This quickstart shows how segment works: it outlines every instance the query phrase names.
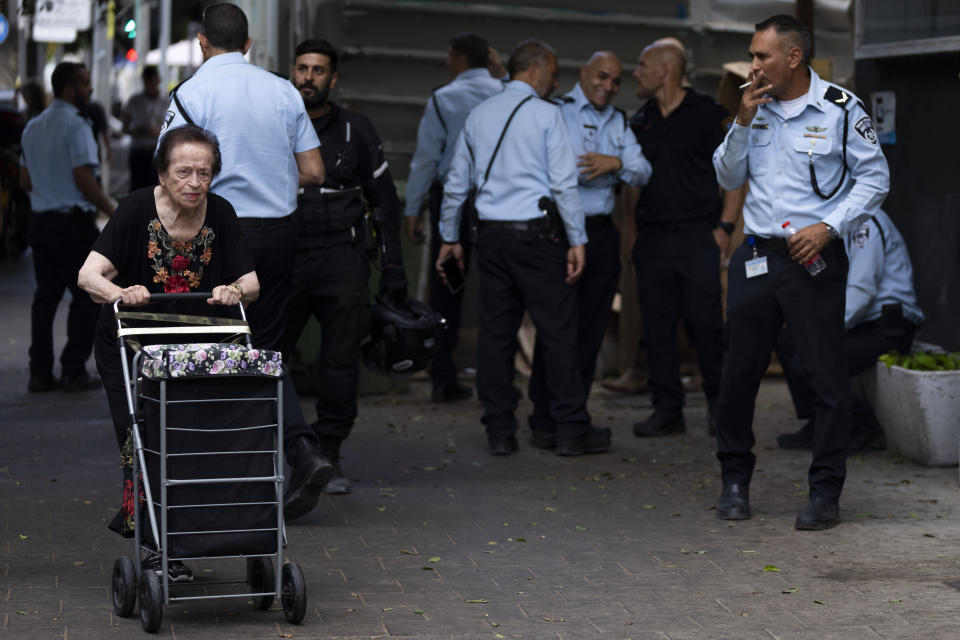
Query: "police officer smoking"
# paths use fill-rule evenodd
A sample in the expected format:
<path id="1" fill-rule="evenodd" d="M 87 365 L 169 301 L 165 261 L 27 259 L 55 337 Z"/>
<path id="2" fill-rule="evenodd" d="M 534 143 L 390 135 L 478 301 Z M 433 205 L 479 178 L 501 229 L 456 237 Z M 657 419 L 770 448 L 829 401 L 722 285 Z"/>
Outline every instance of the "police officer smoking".
<path id="1" fill-rule="evenodd" d="M 726 357 L 722 376 L 717 420 L 718 450 L 723 486 L 717 509 L 718 518 L 733 520 L 750 518 L 749 487 L 756 460 L 752 425 L 757 391 L 780 329 L 785 323 L 798 349 L 808 356 L 816 399 L 808 504 L 798 515 L 794 527 L 803 530 L 827 529 L 839 523 L 839 498 L 844 485 L 850 425 L 850 390 L 844 346 L 844 293 L 848 261 L 843 243 L 835 240 L 878 210 L 889 188 L 889 169 L 863 105 L 851 92 L 823 80 L 809 67 L 810 33 L 796 18 L 779 14 L 757 24 L 749 49 L 752 60 L 748 86 L 744 89 L 736 120 L 712 158 L 721 188 L 734 190 L 749 179 L 750 187 L 743 211 L 746 242 L 735 250 L 729 268 Z"/>

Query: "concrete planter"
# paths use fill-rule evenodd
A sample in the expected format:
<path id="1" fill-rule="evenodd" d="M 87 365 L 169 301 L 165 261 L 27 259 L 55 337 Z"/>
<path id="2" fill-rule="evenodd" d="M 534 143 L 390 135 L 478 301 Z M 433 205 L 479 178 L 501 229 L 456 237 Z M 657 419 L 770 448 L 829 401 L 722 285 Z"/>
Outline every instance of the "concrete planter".
<path id="1" fill-rule="evenodd" d="M 930 466 L 956 466 L 960 457 L 960 371 L 917 371 L 878 362 L 873 372 L 866 374 L 862 383 L 883 429 L 890 449 L 913 461 Z"/>

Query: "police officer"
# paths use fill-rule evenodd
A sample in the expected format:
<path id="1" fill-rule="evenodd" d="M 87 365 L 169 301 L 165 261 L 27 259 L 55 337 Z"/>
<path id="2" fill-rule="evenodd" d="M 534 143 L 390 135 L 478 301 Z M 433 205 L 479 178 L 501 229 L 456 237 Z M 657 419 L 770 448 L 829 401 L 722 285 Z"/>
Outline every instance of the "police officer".
<path id="1" fill-rule="evenodd" d="M 578 192 L 585 211 L 585 226 L 589 239 L 586 249 L 586 268 L 577 285 L 579 299 L 577 313 L 580 376 L 587 398 L 593 381 L 597 357 L 607 328 L 611 305 L 619 283 L 621 268 L 619 254 L 620 237 L 611 217 L 615 201 L 615 189 L 621 181 L 634 186 L 645 185 L 651 174 L 650 164 L 645 158 L 623 111 L 614 107 L 612 103 L 621 86 L 622 66 L 618 56 L 608 51 L 597 51 L 580 70 L 580 80 L 569 93 L 556 99 L 561 109 L 579 169 Z M 555 429 L 549 417 L 549 392 L 546 385 L 544 346 L 538 335 L 535 345 L 529 394 L 534 401 L 535 412 L 530 418 L 533 447 L 553 448 L 555 444 Z"/>
<path id="2" fill-rule="evenodd" d="M 718 458 L 721 464 L 723 487 L 716 513 L 721 520 L 750 518 L 749 486 L 755 462 L 752 424 L 756 394 L 780 328 L 785 322 L 795 344 L 810 364 L 817 401 L 813 439 L 813 460 L 809 472 L 809 502 L 796 518 L 796 529 L 827 529 L 839 522 L 839 498 L 844 482 L 850 423 L 850 390 L 844 346 L 844 293 L 848 262 L 843 243 L 834 241 L 877 211 L 889 187 L 889 171 L 868 115 L 855 95 L 822 79 L 809 67 L 810 34 L 793 16 L 777 15 L 757 24 L 750 46 L 750 85 L 745 89 L 735 121 L 713 159 L 721 187 L 733 190 L 749 180 L 750 188 L 743 211 L 746 242 L 734 251 L 728 270 L 727 346 L 718 411 Z M 809 270 L 819 255 L 827 267 L 814 277 Z M 784 226 L 797 232 L 790 236 Z"/>
<path id="3" fill-rule="evenodd" d="M 446 65 L 453 79 L 450 83 L 437 89 L 428 100 L 418 128 L 416 150 L 412 160 L 406 190 L 406 216 L 408 237 L 416 244 L 422 243 L 422 226 L 419 216 L 424 200 L 429 195 L 431 261 L 435 261 L 441 244 L 438 228 L 443 191 L 443 181 L 449 169 L 458 137 L 470 110 L 489 97 L 501 92 L 504 86 L 502 80 L 492 77 L 487 68 L 489 63 L 489 46 L 487 40 L 475 33 L 463 32 L 450 39 Z M 462 400 L 471 396 L 471 389 L 457 382 L 457 369 L 451 356 L 458 343 L 463 291 L 452 292 L 434 272 L 430 281 L 430 306 L 447 320 L 447 330 L 441 334 L 437 353 L 431 364 L 432 400 L 438 402 Z M 464 264 L 469 265 L 471 244 L 464 243 Z"/>
<path id="4" fill-rule="evenodd" d="M 566 125 L 558 107 L 542 98 L 557 87 L 557 53 L 539 40 L 526 40 L 515 46 L 508 63 L 511 80 L 503 92 L 476 106 L 467 118 L 445 183 L 440 230 L 444 242 L 435 267 L 442 273 L 442 262 L 452 255 L 463 267 L 463 254 L 460 239 L 461 207 L 472 187 L 476 187 L 476 207 L 479 220 L 478 261 L 479 279 L 478 388 L 491 454 L 508 455 L 518 449 L 516 411 L 518 396 L 513 385 L 516 336 L 525 309 L 531 315 L 542 343 L 549 405 L 545 412 L 555 426 L 557 454 L 569 456 L 609 450 L 610 430 L 591 427 L 580 370 L 576 340 L 577 282 L 584 270 L 586 235 L 582 208 L 577 191 L 577 168 Z M 553 208 L 549 196 L 555 196 L 557 214 L 544 215 Z"/>
<path id="5" fill-rule="evenodd" d="M 224 2 L 207 6 L 198 38 L 205 63 L 174 91 L 162 131 L 191 122 L 215 133 L 220 143 L 223 169 L 210 185 L 213 192 L 230 201 L 237 213 L 245 238 L 252 253 L 261 287 L 260 298 L 249 306 L 248 315 L 256 346 L 280 351 L 294 266 L 297 232 L 292 215 L 297 205 L 297 186 L 324 182 L 324 168 L 317 137 L 299 94 L 289 82 L 244 60 L 251 43 L 246 16 L 240 8 Z M 320 491 L 333 474 L 332 464 L 321 455 L 315 436 L 305 422 L 290 377 L 284 377 L 284 447 L 293 471 L 287 486 L 285 498 L 285 517 L 292 519 L 306 513 L 316 504 Z"/>
<path id="6" fill-rule="evenodd" d="M 94 221 L 97 208 L 112 216 L 115 207 L 98 185 L 95 173 L 99 164 L 97 147 L 90 123 L 80 112 L 92 93 L 89 71 L 81 64 L 66 62 L 56 65 L 52 75 L 54 99 L 49 107 L 26 125 L 21 139 L 22 153 L 20 185 L 29 195 L 32 210 L 29 235 L 37 287 L 31 310 L 31 338 L 28 388 L 29 392 L 42 392 L 60 388 L 72 391 L 96 388 L 100 381 L 87 375 L 85 364 L 92 351 L 95 326 L 99 308 L 77 284 L 77 274 L 98 235 Z M 67 342 L 61 354 L 61 379 L 54 378 L 53 322 L 63 293 L 68 287 L 72 296 L 67 323 Z"/>
<path id="7" fill-rule="evenodd" d="M 912 279 L 912 266 L 908 250 L 900 233 L 884 210 L 877 210 L 872 217 L 844 234 L 844 244 L 849 260 L 849 271 L 847 276 L 845 318 L 846 334 L 844 342 L 850 376 L 855 376 L 868 370 L 875 365 L 879 356 L 891 351 L 906 353 L 910 351 L 915 331 L 926 319 L 918 306 Z M 810 419 L 798 432 L 778 435 L 778 445 L 785 449 L 811 449 L 815 429 L 814 418 L 816 397 L 803 356 L 791 347 L 788 331 L 781 331 L 777 353 L 786 375 L 798 416 Z M 855 451 L 870 447 L 882 439 L 882 432 L 868 401 L 855 393 L 852 397 L 852 418 L 849 451 Z"/>
<path id="8" fill-rule="evenodd" d="M 636 204 L 636 240 L 633 251 L 648 366 L 648 381 L 654 412 L 632 428 L 635 436 L 646 437 L 685 432 L 684 391 L 681 379 L 677 337 L 679 319 L 683 317 L 697 354 L 712 427 L 723 359 L 722 294 L 720 276 L 721 254 L 726 250 L 738 213 L 731 193 L 721 196 L 711 161 L 712 154 L 723 138 L 727 113 L 716 101 L 683 84 L 687 62 L 682 48 L 668 40 L 645 47 L 635 73 L 638 97 L 649 99 L 630 122 L 653 168 L 653 175 Z"/>
<path id="9" fill-rule="evenodd" d="M 369 263 L 364 198 L 378 220 L 386 248 L 386 266 L 381 278 L 381 289 L 397 305 L 406 301 L 406 283 L 400 247 L 400 204 L 378 135 L 369 119 L 329 101 L 329 93 L 338 81 L 338 52 L 329 42 L 315 38 L 297 44 L 291 80 L 300 93 L 320 142 L 327 175 L 324 185 L 301 188 L 295 217 L 299 228 L 293 286 L 284 343 L 289 354 L 312 314 L 321 325 L 321 350 L 316 362 L 317 385 L 317 421 L 312 426 L 324 455 L 334 464 L 334 474 L 323 489 L 325 493 L 349 494 L 350 482 L 340 467 L 340 445 L 348 437 L 357 414 L 357 390 L 360 344 L 370 331 Z"/>

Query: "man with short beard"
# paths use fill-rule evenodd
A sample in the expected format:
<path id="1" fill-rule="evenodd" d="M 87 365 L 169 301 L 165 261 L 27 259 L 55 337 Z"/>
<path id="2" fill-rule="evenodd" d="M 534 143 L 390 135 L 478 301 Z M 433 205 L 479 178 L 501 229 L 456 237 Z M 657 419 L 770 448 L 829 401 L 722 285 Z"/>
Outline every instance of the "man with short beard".
<path id="1" fill-rule="evenodd" d="M 334 464 L 334 475 L 322 490 L 329 494 L 349 494 L 351 486 L 340 465 L 341 444 L 349 435 L 357 414 L 357 390 L 360 344 L 370 331 L 369 259 L 367 253 L 364 215 L 369 207 L 380 226 L 387 263 L 381 278 L 381 291 L 399 306 L 406 301 L 407 287 L 400 246 L 401 205 L 376 131 L 369 119 L 329 101 L 329 93 L 338 81 L 338 52 L 328 41 L 313 38 L 297 45 L 291 80 L 300 93 L 321 144 L 321 152 L 327 171 L 325 184 L 301 188 L 295 217 L 298 233 L 295 269 L 284 343 L 285 351 L 290 354 L 311 315 L 315 316 L 321 325 L 321 350 L 315 363 L 317 382 L 317 421 L 311 425 L 323 454 Z"/>

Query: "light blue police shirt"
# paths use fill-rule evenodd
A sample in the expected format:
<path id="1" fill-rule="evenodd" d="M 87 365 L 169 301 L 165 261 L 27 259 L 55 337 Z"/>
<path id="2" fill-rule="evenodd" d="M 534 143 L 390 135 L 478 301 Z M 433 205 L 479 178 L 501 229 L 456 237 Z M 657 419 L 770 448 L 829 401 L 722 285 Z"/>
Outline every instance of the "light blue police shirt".
<path id="1" fill-rule="evenodd" d="M 577 190 L 577 169 L 566 126 L 558 106 L 538 98 L 532 86 L 522 81 L 511 81 L 503 92 L 488 99 L 473 109 L 468 116 L 458 141 L 450 169 L 445 180 L 440 226 L 441 237 L 448 243 L 458 242 L 461 208 L 472 186 L 478 186 L 476 206 L 480 220 L 501 221 L 521 221 L 534 219 L 541 215 L 538 203 L 543 195 L 556 200 L 571 246 L 585 245 L 584 214 Z M 484 181 L 484 175 L 504 126 L 514 108 L 527 96 L 533 96 L 516 113 L 504 137 L 491 169 L 489 180 Z"/>
<path id="2" fill-rule="evenodd" d="M 192 120 L 198 125 L 214 133 L 219 140 L 223 169 L 211 184 L 211 190 L 231 203 L 239 217 L 278 218 L 289 215 L 296 209 L 299 174 L 294 154 L 319 147 L 319 141 L 299 93 L 290 82 L 248 62 L 239 51 L 211 56 L 177 91 L 177 96 Z M 170 129 L 188 123 L 172 98 L 160 138 Z"/>
<path id="3" fill-rule="evenodd" d="M 642 186 L 648 182 L 652 171 L 650 164 L 644 156 L 634 133 L 629 127 L 625 114 L 610 104 L 599 112 L 586 97 L 578 82 L 569 93 L 558 99 L 568 130 L 575 159 L 586 153 L 591 152 L 618 157 L 624 166 L 617 172 L 604 174 L 587 181 L 586 174 L 580 173 L 578 179 L 578 191 L 586 216 L 608 214 L 613 211 L 615 199 L 614 188 L 619 180 L 634 186 Z"/>
<path id="4" fill-rule="evenodd" d="M 460 132 L 471 109 L 493 95 L 500 93 L 505 86 L 502 80 L 493 78 L 486 68 L 473 68 L 462 72 L 450 83 L 436 90 L 428 101 L 418 128 L 416 150 L 411 162 L 406 189 L 405 215 L 409 217 L 417 216 L 434 180 L 438 179 L 442 182 L 449 168 Z"/>
<path id="5" fill-rule="evenodd" d="M 862 105 L 852 93 L 837 87 L 843 106 L 826 100 L 825 93 L 834 85 L 823 80 L 810 68 L 810 85 L 803 108 L 788 119 L 777 100 L 761 105 L 751 124 L 745 127 L 733 122 L 725 139 L 714 153 L 713 160 L 720 186 L 727 191 L 734 190 L 749 180 L 750 187 L 743 210 L 745 233 L 765 237 L 786 236 L 781 225 L 788 220 L 796 230 L 822 221 L 844 233 L 878 210 L 889 190 L 889 170 L 871 122 Z M 846 160 L 849 170 L 839 191 L 829 200 L 821 199 L 812 188 L 809 164 L 811 156 L 821 192 L 827 194 L 838 184 L 843 168 L 843 136 L 844 108 L 849 112 Z"/>
<path id="6" fill-rule="evenodd" d="M 95 176 L 99 161 L 98 150 L 92 131 L 91 124 L 73 104 L 55 98 L 47 109 L 28 122 L 22 135 L 21 142 L 22 150 L 21 163 L 29 173 L 32 187 L 29 193 L 31 208 L 35 212 L 57 210 L 67 213 L 74 206 L 92 212 L 96 207 L 86 200 L 74 181 L 73 168 L 89 165 Z"/>
<path id="7" fill-rule="evenodd" d="M 884 304 L 902 303 L 904 317 L 917 326 L 922 326 L 925 318 L 917 303 L 913 284 L 911 260 L 902 236 L 887 214 L 879 208 L 872 217 L 844 235 L 844 241 L 849 260 L 849 269 L 847 281 L 845 322 L 848 330 L 860 323 L 880 319 Z"/>

